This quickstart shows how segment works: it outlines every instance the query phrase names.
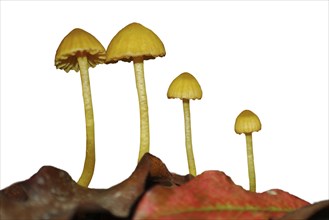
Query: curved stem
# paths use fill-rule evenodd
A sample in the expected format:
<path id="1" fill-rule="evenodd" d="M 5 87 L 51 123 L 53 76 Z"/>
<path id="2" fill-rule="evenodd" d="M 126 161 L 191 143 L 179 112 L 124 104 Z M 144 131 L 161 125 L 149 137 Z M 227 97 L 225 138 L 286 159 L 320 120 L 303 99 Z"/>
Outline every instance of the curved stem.
<path id="1" fill-rule="evenodd" d="M 140 161 L 144 154 L 148 152 L 149 152 L 149 124 L 148 107 L 146 89 L 145 85 L 143 60 L 141 59 L 135 59 L 134 62 L 134 67 L 136 82 L 136 86 L 138 94 L 139 103 L 140 115 L 140 147 L 138 161 Z"/>
<path id="2" fill-rule="evenodd" d="M 183 99 L 184 120 L 185 124 L 185 139 L 187 156 L 188 162 L 189 172 L 194 176 L 196 176 L 196 168 L 195 163 L 192 146 L 191 130 L 190 113 L 189 100 L 187 99 Z"/>
<path id="3" fill-rule="evenodd" d="M 250 133 L 251 134 L 246 134 L 246 141 L 247 149 L 248 165 L 249 183 L 250 187 L 250 191 L 252 192 L 256 192 L 256 179 L 255 175 L 254 160 L 253 152 L 252 139 L 252 134 Z"/>
<path id="4" fill-rule="evenodd" d="M 78 61 L 80 70 L 83 97 L 84 101 L 85 116 L 86 130 L 86 154 L 84 166 L 83 171 L 80 178 L 78 182 L 79 185 L 87 187 L 91 180 L 94 172 L 95 162 L 95 149 L 94 126 L 94 121 L 92 101 L 91 94 L 89 76 L 88 70 L 89 66 L 88 64 L 87 57 L 78 57 Z"/>

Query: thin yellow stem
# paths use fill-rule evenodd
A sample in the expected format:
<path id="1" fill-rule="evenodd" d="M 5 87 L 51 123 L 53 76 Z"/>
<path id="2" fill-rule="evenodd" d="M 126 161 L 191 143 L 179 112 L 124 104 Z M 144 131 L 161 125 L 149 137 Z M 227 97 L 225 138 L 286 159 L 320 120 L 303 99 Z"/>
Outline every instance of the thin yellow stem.
<path id="1" fill-rule="evenodd" d="M 190 174 L 194 176 L 196 176 L 196 169 L 194 157 L 193 153 L 191 131 L 190 109 L 189 104 L 189 100 L 187 99 L 183 99 L 184 120 L 185 124 L 185 139 L 187 156 L 189 171 Z"/>
<path id="2" fill-rule="evenodd" d="M 248 167 L 249 181 L 250 191 L 252 192 L 256 192 L 256 178 L 255 173 L 254 160 L 253 151 L 252 138 L 252 134 L 250 133 L 251 134 L 246 134 L 246 141 L 247 149 Z"/>
<path id="3" fill-rule="evenodd" d="M 87 57 L 78 57 L 78 60 L 80 71 L 82 87 L 82 92 L 83 96 L 85 113 L 86 133 L 86 154 L 84 166 L 83 171 L 79 180 L 78 184 L 87 188 L 91 180 L 94 172 L 95 162 L 95 149 L 94 126 L 94 121 L 92 101 L 91 94 L 89 76 L 88 70 L 89 66 L 88 64 Z"/>
<path id="4" fill-rule="evenodd" d="M 144 154 L 148 152 L 149 152 L 149 146 L 150 142 L 149 135 L 149 125 L 148 106 L 146 88 L 145 84 L 144 73 L 144 69 L 143 60 L 141 59 L 137 59 L 135 60 L 134 61 L 134 67 L 136 82 L 136 86 L 138 94 L 139 103 L 140 115 L 140 147 L 138 161 L 140 161 Z"/>

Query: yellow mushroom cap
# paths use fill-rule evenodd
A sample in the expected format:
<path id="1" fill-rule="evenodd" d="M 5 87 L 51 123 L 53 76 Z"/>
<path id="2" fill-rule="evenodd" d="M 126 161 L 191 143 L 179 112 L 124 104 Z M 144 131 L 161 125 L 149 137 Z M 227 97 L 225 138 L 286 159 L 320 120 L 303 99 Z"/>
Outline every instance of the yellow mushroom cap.
<path id="1" fill-rule="evenodd" d="M 243 134 L 241 133 L 248 134 L 249 134 L 255 131 L 257 131 L 261 130 L 261 123 L 257 115 L 251 111 L 249 110 L 245 110 L 241 112 L 236 119 L 235 124 L 235 132 L 238 134 Z"/>
<path id="2" fill-rule="evenodd" d="M 184 72 L 174 79 L 172 83 L 170 85 L 167 93 L 167 97 L 170 98 L 191 99 L 201 99 L 202 97 L 202 91 L 201 87 L 198 82 L 194 76 L 187 72 Z"/>
<path id="3" fill-rule="evenodd" d="M 108 46 L 106 54 L 106 63 L 115 63 L 120 60 L 128 62 L 132 61 L 134 58 L 139 57 L 143 59 L 143 60 L 152 59 L 159 57 L 165 56 L 166 52 L 163 44 L 159 37 L 155 33 L 149 29 L 138 23 L 131 23 L 119 31 L 114 37 Z"/>
<path id="4" fill-rule="evenodd" d="M 56 52 L 55 59 L 55 66 L 59 69 L 64 69 L 67 73 L 71 70 L 79 71 L 79 66 L 77 60 L 77 56 L 87 56 L 89 66 L 94 67 L 98 64 L 104 63 L 106 56 L 105 49 L 102 45 L 94 36 L 87 32 L 81 29 L 77 28 L 71 31 L 61 42 Z"/>

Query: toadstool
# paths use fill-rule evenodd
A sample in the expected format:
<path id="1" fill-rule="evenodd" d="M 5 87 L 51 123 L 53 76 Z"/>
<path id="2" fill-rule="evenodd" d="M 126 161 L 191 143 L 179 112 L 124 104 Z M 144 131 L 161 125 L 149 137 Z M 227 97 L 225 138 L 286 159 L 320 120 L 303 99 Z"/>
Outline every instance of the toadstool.
<path id="1" fill-rule="evenodd" d="M 88 186 L 93 176 L 95 164 L 95 149 L 94 126 L 94 120 L 90 84 L 88 69 L 90 67 L 94 67 L 98 64 L 104 63 L 106 55 L 105 54 L 105 49 L 97 39 L 89 33 L 81 29 L 77 28 L 69 33 L 61 42 L 56 52 L 55 59 L 55 66 L 59 69 L 64 69 L 67 73 L 71 70 L 80 71 L 82 87 L 82 92 L 84 103 L 86 130 L 86 153 L 83 171 L 78 181 L 79 185 L 86 187 Z"/>
<path id="2" fill-rule="evenodd" d="M 196 169 L 192 145 L 191 130 L 190 111 L 189 100 L 202 99 L 202 91 L 200 86 L 198 82 L 194 76 L 187 72 L 184 72 L 174 79 L 170 85 L 167 94 L 167 98 L 180 98 L 183 102 L 184 119 L 185 125 L 185 140 L 189 172 L 191 174 L 196 177 Z"/>
<path id="3" fill-rule="evenodd" d="M 153 59 L 165 56 L 166 52 L 163 44 L 159 37 L 151 30 L 138 23 L 131 23 L 119 31 L 113 38 L 109 44 L 106 53 L 106 59 L 105 63 L 115 63 L 121 60 L 121 61 L 130 62 L 133 60 L 137 92 L 139 101 L 140 117 L 140 147 L 138 161 L 142 158 L 145 153 L 149 152 L 149 122 L 148 109 L 147 96 L 144 75 L 144 60 Z"/>
<path id="4" fill-rule="evenodd" d="M 255 192 L 256 192 L 256 179 L 255 175 L 254 158 L 253 153 L 252 136 L 252 132 L 257 132 L 262 129 L 261 128 L 261 123 L 257 115 L 251 111 L 249 110 L 245 110 L 240 113 L 236 119 L 235 124 L 235 133 L 240 134 L 244 133 L 246 137 L 247 155 L 248 161 L 248 165 L 249 183 L 250 191 Z"/>

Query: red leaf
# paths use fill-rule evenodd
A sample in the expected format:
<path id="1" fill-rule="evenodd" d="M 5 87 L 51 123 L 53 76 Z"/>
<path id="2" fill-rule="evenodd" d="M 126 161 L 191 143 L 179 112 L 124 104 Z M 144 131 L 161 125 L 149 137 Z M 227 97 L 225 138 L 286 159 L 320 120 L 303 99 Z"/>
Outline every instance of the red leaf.
<path id="1" fill-rule="evenodd" d="M 216 171 L 207 171 L 179 187 L 166 187 L 157 185 L 146 193 L 139 203 L 135 212 L 134 219 L 267 219 L 280 217 L 303 206 L 309 205 L 309 203 L 297 197 L 278 189 L 274 189 L 261 193 L 255 193 L 244 190 L 241 186 L 235 185 L 231 179 L 222 172 Z"/>

